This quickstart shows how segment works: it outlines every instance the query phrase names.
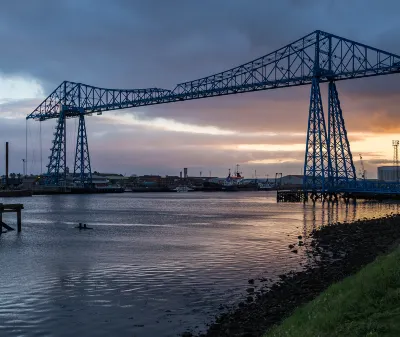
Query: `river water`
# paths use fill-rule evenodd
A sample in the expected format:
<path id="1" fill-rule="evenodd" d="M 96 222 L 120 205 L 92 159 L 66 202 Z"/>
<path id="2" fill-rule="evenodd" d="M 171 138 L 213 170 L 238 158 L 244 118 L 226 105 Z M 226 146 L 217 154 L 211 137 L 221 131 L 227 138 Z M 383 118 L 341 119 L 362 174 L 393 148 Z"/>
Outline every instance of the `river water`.
<path id="1" fill-rule="evenodd" d="M 176 336 L 188 329 L 203 330 L 216 314 L 225 310 L 225 305 L 234 306 L 247 297 L 248 279 L 264 277 L 276 279 L 279 274 L 300 269 L 307 257 L 301 249 L 296 255 L 288 249 L 288 244 L 296 243 L 298 235 L 304 235 L 324 223 L 374 217 L 398 211 L 398 205 L 367 202 L 347 205 L 276 204 L 274 192 L 244 192 L 230 193 L 164 193 L 44 196 L 15 199 L 0 199 L 4 203 L 24 203 L 22 233 L 10 232 L 0 236 L 0 336 L 165 336 Z M 93 230 L 80 231 L 74 228 L 78 222 L 87 223 Z M 15 225 L 15 214 L 5 214 L 4 222 Z"/>

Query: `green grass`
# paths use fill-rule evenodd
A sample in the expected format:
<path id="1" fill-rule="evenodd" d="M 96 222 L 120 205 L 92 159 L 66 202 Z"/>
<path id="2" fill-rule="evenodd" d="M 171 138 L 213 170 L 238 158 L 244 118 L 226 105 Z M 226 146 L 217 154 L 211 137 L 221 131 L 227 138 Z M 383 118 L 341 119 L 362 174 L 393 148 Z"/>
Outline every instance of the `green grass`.
<path id="1" fill-rule="evenodd" d="M 400 336 L 400 248 L 388 255 L 379 257 L 372 263 L 365 267 L 356 274 L 347 278 L 340 282 L 331 286 L 314 300 L 295 311 L 292 316 L 283 321 L 281 325 L 275 327 L 266 333 L 264 337 L 273 337 L 294 336 L 309 337 L 342 336 L 346 337 L 353 336 L 366 336 L 370 337 L 381 336 Z"/>

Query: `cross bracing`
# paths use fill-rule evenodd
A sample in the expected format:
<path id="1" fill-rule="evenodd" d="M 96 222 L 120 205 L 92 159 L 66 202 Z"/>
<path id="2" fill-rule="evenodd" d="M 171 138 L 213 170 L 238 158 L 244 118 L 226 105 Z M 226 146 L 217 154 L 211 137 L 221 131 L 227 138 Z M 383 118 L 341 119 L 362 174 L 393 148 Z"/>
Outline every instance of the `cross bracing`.
<path id="1" fill-rule="evenodd" d="M 105 111 L 211 97 L 248 92 L 311 84 L 313 77 L 318 77 L 320 83 L 326 82 L 396 73 L 400 72 L 400 56 L 322 31 L 316 31 L 273 52 L 247 63 L 222 72 L 195 80 L 178 84 L 171 90 L 158 88 L 136 89 L 129 90 L 123 89 L 108 89 L 67 81 L 61 83 L 27 118 L 44 120 L 58 117 L 62 106 L 66 109 L 67 117 L 78 117 L 80 109 L 84 114 L 99 113 Z"/>
<path id="2" fill-rule="evenodd" d="M 249 62 L 222 72 L 198 79 L 177 84 L 173 89 L 152 88 L 142 89 L 107 89 L 69 81 L 62 82 L 27 118 L 41 121 L 57 118 L 58 123 L 47 175 L 55 177 L 54 181 L 58 181 L 60 173 L 64 174 L 66 165 L 64 158 L 65 146 L 65 119 L 80 117 L 80 125 L 84 125 L 84 116 L 106 111 L 205 98 L 312 84 L 304 168 L 304 190 L 314 192 L 329 192 L 333 190 L 362 188 L 357 180 L 341 106 L 335 83 L 342 80 L 400 73 L 400 56 L 354 41 L 321 31 L 317 30 L 273 52 Z M 85 138 L 77 141 L 77 151 L 86 151 L 83 155 L 77 152 L 75 168 L 79 167 L 81 172 L 87 170 L 85 174 L 81 173 L 81 181 L 86 177 L 91 177 L 89 152 L 85 128 Z M 328 114 L 328 126 L 326 126 L 319 85 L 329 81 Z M 386 184 L 384 190 L 400 189 Z M 373 185 L 365 185 L 364 189 L 369 190 Z M 78 158 L 83 158 L 81 164 Z"/>

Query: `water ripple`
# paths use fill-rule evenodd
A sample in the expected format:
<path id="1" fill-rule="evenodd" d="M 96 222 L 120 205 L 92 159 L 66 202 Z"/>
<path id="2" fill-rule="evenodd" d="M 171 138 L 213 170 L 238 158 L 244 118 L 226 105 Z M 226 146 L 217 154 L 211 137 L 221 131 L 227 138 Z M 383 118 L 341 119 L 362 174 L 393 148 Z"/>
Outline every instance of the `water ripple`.
<path id="1" fill-rule="evenodd" d="M 306 236 L 310 231 L 324 223 L 336 221 L 352 221 L 357 218 L 378 216 L 398 211 L 398 204 L 360 203 L 356 205 L 328 205 L 276 204 L 274 194 L 261 192 L 248 193 L 128 194 L 67 196 L 43 196 L 23 199 L 25 206 L 22 234 L 8 233 L 0 237 L 1 274 L 0 302 L 0 336 L 11 336 L 129 335 L 140 336 L 174 336 L 188 328 L 203 329 L 222 304 L 236 304 L 246 296 L 247 279 L 261 277 L 276 279 L 279 274 L 301 268 L 300 263 L 306 259 L 303 253 L 293 254 L 286 247 L 300 235 Z M 73 227 L 79 222 L 87 223 L 94 227 L 94 231 L 79 231 Z M 4 219 L 11 224 L 16 220 L 8 214 Z"/>

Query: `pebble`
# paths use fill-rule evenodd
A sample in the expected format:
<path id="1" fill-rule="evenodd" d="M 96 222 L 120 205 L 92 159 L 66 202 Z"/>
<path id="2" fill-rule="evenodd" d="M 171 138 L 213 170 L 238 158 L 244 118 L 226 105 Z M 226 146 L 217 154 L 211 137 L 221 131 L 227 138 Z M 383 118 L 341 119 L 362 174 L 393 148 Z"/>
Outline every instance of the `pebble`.
<path id="1" fill-rule="evenodd" d="M 398 226 L 400 216 L 393 216 L 387 219 L 365 220 L 358 221 L 356 225 L 351 223 L 341 224 L 331 224 L 312 231 L 308 244 L 309 248 L 308 255 L 310 264 L 304 260 L 304 270 L 297 272 L 293 272 L 278 280 L 260 278 L 260 281 L 271 280 L 272 285 L 267 287 L 264 285 L 265 292 L 260 296 L 259 291 L 249 292 L 245 302 L 240 302 L 237 309 L 219 316 L 218 324 L 212 323 L 206 333 L 200 336 L 205 337 L 215 337 L 219 336 L 242 337 L 260 336 L 271 327 L 281 321 L 282 317 L 289 315 L 297 307 L 308 302 L 329 285 L 354 273 L 364 265 L 372 261 L 380 254 L 400 239 L 400 226 Z M 290 251 L 297 254 L 297 248 Z M 331 258 L 336 255 L 335 261 Z M 347 256 L 343 260 L 342 256 Z"/>

